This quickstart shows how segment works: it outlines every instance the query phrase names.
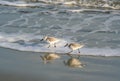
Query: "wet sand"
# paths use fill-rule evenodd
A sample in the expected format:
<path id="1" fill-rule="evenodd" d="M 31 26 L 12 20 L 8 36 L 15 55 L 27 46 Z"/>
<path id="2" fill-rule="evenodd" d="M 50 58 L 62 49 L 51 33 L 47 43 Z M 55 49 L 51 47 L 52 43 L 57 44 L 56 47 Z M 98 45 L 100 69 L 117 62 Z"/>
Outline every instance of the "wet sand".
<path id="1" fill-rule="evenodd" d="M 119 81 L 120 77 L 119 78 L 120 72 L 120 68 L 119 70 L 120 64 L 120 57 L 109 57 L 91 56 L 82 56 L 80 57 L 80 61 L 86 65 L 82 68 L 72 68 L 68 66 L 64 65 L 63 60 L 67 61 L 70 57 L 66 55 L 61 55 L 61 58 L 55 60 L 50 63 L 44 64 L 40 57 L 40 55 L 44 55 L 44 53 L 27 52 L 23 52 L 9 49 L 5 48 L 0 48 L 0 81 Z"/>

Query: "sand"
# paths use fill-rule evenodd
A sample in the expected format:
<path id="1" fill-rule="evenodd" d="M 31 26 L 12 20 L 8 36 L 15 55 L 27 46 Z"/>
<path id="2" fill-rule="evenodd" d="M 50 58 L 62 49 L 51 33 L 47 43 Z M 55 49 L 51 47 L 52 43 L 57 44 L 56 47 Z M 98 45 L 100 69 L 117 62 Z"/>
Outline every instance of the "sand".
<path id="1" fill-rule="evenodd" d="M 92 56 L 82 56 L 80 57 L 80 61 L 86 65 L 82 68 L 74 68 L 64 65 L 63 60 L 67 61 L 70 57 L 66 55 L 61 55 L 61 58 L 59 59 L 57 59 L 49 63 L 45 64 L 43 62 L 40 57 L 40 55 L 44 55 L 45 53 L 26 52 L 19 51 L 5 48 L 4 48 L 0 48 L 0 81 L 119 81 L 120 79 L 120 68 L 119 70 L 120 64 L 120 57 L 110 57 Z"/>

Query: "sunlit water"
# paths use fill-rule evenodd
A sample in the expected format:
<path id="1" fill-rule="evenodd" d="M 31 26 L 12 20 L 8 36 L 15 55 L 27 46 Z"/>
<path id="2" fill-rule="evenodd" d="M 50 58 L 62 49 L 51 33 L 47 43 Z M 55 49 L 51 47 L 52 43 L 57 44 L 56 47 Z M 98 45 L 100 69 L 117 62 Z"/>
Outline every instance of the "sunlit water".
<path id="1" fill-rule="evenodd" d="M 64 48 L 64 46 L 68 41 L 68 43 L 72 42 L 83 43 L 86 45 L 81 50 L 81 55 L 92 55 L 99 56 L 97 55 L 104 56 L 120 56 L 120 15 L 119 4 L 117 4 L 117 7 L 112 5 L 108 4 L 107 8 L 105 5 L 108 2 L 104 3 L 100 3 L 102 4 L 98 6 L 100 7 L 91 6 L 93 7 L 87 5 L 89 4 L 84 1 L 79 3 L 79 5 L 75 3 L 75 4 L 69 2 L 69 3 L 61 1 L 56 1 L 58 2 L 52 1 L 52 2 L 45 0 L 47 1 L 38 0 L 38 2 L 32 2 L 21 0 L 23 1 L 9 0 L 0 0 L 0 46 L 3 47 L 17 50 L 22 51 L 43 52 L 48 52 L 65 53 L 71 51 L 67 48 Z M 57 44 L 57 48 L 47 48 L 48 43 L 39 41 L 46 35 L 50 36 L 54 36 L 62 40 Z M 77 54 L 77 51 L 73 52 Z"/>

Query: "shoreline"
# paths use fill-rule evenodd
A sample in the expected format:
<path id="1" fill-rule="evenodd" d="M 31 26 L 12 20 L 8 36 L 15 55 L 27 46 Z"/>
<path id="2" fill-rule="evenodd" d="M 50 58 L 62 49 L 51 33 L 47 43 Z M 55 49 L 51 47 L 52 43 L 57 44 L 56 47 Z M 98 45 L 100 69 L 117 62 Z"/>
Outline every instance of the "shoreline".
<path id="1" fill-rule="evenodd" d="M 28 50 L 30 51 L 26 50 L 20 50 L 7 47 L 0 47 L 0 49 L 6 49 L 20 52 L 24 52 L 33 53 L 38 54 L 36 53 L 45 54 L 54 53 L 60 55 L 67 55 L 67 53 L 54 52 L 50 52 L 45 50 L 44 52 L 40 52 L 38 51 L 39 52 L 35 51 L 30 50 L 32 51 Z M 83 57 L 87 56 L 90 57 L 88 56 L 95 57 L 107 57 L 105 58 L 110 57 L 120 57 L 120 55 L 110 56 L 112 55 L 106 55 L 102 54 L 102 53 L 98 55 L 93 53 L 88 54 L 87 53 L 83 53 L 77 54 L 73 52 L 73 53 L 70 54 L 73 55 L 80 55 L 82 57 L 83 55 Z M 85 49 L 84 47 L 84 49 L 81 50 L 84 52 L 85 52 L 86 47 Z M 91 51 L 93 52 L 93 50 Z M 103 50 L 102 49 L 102 51 L 103 51 Z M 106 52 L 106 54 L 107 54 L 107 53 Z M 114 54 L 113 53 L 113 55 L 114 55 Z"/>
<path id="2" fill-rule="evenodd" d="M 86 65 L 85 67 L 81 68 L 72 68 L 64 65 L 63 60 L 67 61 L 70 57 L 66 55 L 62 55 L 60 59 L 56 60 L 55 60 L 51 63 L 44 64 L 42 60 L 40 59 L 40 55 L 45 55 L 42 53 L 24 52 L 17 51 L 9 49 L 3 48 L 0 47 L 0 76 L 0 81 L 46 81 L 50 80 L 55 81 L 71 81 L 76 80 L 76 81 L 80 80 L 85 81 L 97 81 L 95 80 L 102 81 L 100 80 L 107 81 L 118 81 L 119 79 L 119 75 L 120 75 L 119 71 L 120 71 L 119 67 L 120 67 L 119 63 L 120 63 L 119 57 L 102 57 L 86 56 L 82 56 L 80 57 L 80 61 Z"/>

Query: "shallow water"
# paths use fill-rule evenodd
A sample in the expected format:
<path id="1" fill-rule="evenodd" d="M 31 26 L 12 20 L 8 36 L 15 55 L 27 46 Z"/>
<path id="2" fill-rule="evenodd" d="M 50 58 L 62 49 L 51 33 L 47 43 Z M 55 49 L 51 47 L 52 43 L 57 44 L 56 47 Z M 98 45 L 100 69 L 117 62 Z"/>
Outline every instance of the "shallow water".
<path id="1" fill-rule="evenodd" d="M 102 8 L 104 9 L 98 8 L 87 8 L 78 6 L 74 6 L 54 4 L 39 2 L 37 3 L 33 2 L 27 3 L 24 1 L 20 1 L 12 0 L 14 1 L 7 0 L 5 1 L 0 1 L 0 46 L 3 47 L 17 50 L 22 51 L 43 52 L 48 52 L 65 53 L 69 51 L 69 49 L 62 47 L 67 43 L 73 42 L 84 43 L 85 47 L 81 49 L 82 56 L 83 55 L 92 55 L 99 56 L 97 55 L 104 56 L 120 56 L 120 28 L 119 30 L 120 24 L 120 10 L 110 9 Z M 40 40 L 44 35 L 53 36 L 54 36 L 62 40 L 58 43 L 58 44 L 57 48 L 53 48 L 49 49 L 45 47 L 48 45 L 44 42 L 40 42 Z M 77 53 L 76 51 L 73 53 Z"/>

